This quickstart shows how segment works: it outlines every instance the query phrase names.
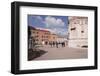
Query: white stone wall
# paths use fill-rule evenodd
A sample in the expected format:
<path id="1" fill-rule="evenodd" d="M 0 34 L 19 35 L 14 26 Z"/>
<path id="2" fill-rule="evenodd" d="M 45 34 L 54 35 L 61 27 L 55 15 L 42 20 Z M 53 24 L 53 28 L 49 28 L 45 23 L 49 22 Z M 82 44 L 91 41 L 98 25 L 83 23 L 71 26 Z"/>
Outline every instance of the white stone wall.
<path id="1" fill-rule="evenodd" d="M 76 47 L 88 46 L 88 41 L 87 43 L 88 39 L 88 18 L 86 17 L 79 17 L 71 16 L 70 18 L 69 16 L 69 21 L 68 34 L 68 38 L 69 38 L 68 42 L 68 46 L 71 47 L 78 48 Z"/>
<path id="2" fill-rule="evenodd" d="M 88 44 L 87 39 L 79 39 L 77 40 L 69 40 L 68 42 L 68 46 L 71 47 L 77 48 L 78 47 L 83 47 L 83 46 Z"/>

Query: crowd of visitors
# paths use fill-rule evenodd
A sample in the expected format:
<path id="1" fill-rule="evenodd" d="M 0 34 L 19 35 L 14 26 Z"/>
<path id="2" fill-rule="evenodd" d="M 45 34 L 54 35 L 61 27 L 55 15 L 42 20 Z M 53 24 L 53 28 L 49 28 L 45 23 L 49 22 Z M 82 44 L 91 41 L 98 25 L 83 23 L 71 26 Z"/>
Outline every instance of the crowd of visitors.
<path id="1" fill-rule="evenodd" d="M 65 42 L 59 42 L 55 41 L 57 42 L 52 41 L 54 42 L 49 42 L 49 44 L 51 47 L 55 47 L 59 48 L 60 46 L 65 47 Z"/>

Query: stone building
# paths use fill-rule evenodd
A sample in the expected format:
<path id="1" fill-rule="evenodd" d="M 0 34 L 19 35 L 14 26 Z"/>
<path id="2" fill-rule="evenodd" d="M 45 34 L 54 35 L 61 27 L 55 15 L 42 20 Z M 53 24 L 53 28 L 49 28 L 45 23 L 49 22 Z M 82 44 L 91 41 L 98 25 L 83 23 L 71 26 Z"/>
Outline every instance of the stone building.
<path id="1" fill-rule="evenodd" d="M 31 26 L 28 26 L 32 29 L 30 29 L 31 33 L 31 37 L 35 38 L 34 39 L 34 42 L 40 45 L 42 44 L 47 45 L 50 43 L 48 42 L 53 42 L 57 40 L 57 35 L 50 32 L 50 31 L 42 29 L 35 28 Z"/>
<path id="2" fill-rule="evenodd" d="M 68 42 L 67 38 L 58 36 L 57 38 L 57 42 L 61 43 L 64 42 L 67 46 Z"/>
<path id="3" fill-rule="evenodd" d="M 68 41 L 66 37 L 62 37 L 55 34 L 49 31 L 49 30 L 37 28 L 31 26 L 27 26 L 30 27 L 31 35 L 31 39 L 29 40 L 30 42 L 29 43 L 33 41 L 33 43 L 35 43 L 39 45 L 47 45 L 53 42 L 57 42 L 62 43 L 60 42 L 65 42 L 66 45 L 68 45 Z"/>
<path id="4" fill-rule="evenodd" d="M 77 48 L 78 47 L 83 48 L 87 48 L 88 46 L 88 17 L 72 16 L 69 16 L 68 18 L 69 22 L 68 31 L 68 46 L 71 47 Z"/>
<path id="5" fill-rule="evenodd" d="M 53 42 L 57 41 L 57 35 L 52 33 L 51 33 L 49 37 L 49 42 Z"/>
<path id="6" fill-rule="evenodd" d="M 50 37 L 50 31 L 47 31 L 47 30 L 38 29 L 31 26 L 30 26 L 32 29 L 31 29 L 31 36 L 34 37 L 34 41 L 35 41 L 35 43 L 40 44 L 44 43 L 44 44 L 48 44 L 49 38 Z M 34 29 L 33 28 L 34 28 Z"/>

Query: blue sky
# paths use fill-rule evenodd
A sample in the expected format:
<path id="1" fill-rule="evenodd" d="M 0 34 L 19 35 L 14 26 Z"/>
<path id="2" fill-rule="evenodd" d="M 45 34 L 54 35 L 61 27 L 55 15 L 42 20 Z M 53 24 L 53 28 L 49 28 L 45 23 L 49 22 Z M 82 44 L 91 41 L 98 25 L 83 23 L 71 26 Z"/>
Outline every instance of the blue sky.
<path id="1" fill-rule="evenodd" d="M 53 33 L 64 36 L 67 36 L 68 20 L 68 16 L 59 16 L 45 15 L 28 15 L 28 26 L 32 26 L 36 28 L 46 29 Z"/>

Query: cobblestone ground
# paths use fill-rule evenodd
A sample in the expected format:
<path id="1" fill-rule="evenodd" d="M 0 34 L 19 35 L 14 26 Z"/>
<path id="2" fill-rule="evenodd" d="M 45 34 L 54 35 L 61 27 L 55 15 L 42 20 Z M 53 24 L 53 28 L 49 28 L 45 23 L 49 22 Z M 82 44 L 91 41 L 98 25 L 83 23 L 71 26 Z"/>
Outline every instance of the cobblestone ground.
<path id="1" fill-rule="evenodd" d="M 88 50 L 85 48 L 80 49 L 78 48 L 72 48 L 65 46 L 67 47 L 62 47 L 60 46 L 59 48 L 47 46 L 43 46 L 45 47 L 41 47 L 39 48 L 48 52 L 43 55 L 33 60 L 49 60 L 62 59 L 75 59 L 84 58 L 88 58 Z"/>

